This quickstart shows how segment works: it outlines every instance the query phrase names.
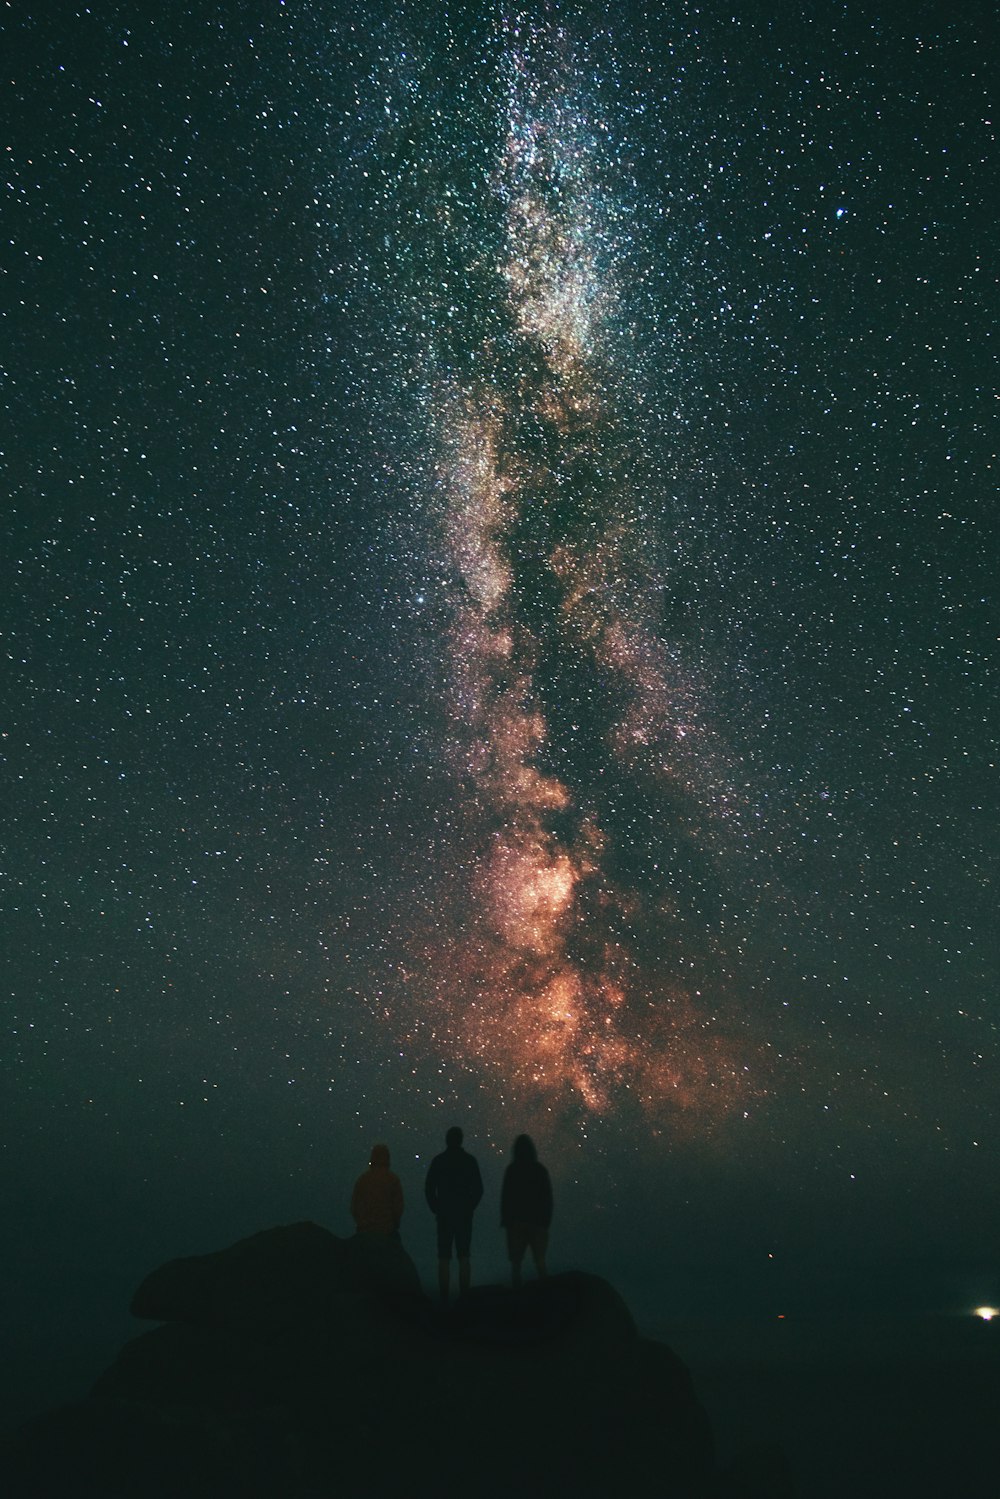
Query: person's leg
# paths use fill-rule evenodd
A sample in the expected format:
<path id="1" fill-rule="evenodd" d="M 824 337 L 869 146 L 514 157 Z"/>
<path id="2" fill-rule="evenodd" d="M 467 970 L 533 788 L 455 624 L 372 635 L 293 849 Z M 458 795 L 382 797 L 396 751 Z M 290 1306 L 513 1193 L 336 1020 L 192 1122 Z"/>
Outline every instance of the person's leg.
<path id="1" fill-rule="evenodd" d="M 511 1265 L 511 1285 L 516 1290 L 521 1284 L 522 1265 L 525 1251 L 525 1237 L 520 1225 L 511 1224 L 507 1225 L 507 1241 L 508 1255 Z"/>
<path id="2" fill-rule="evenodd" d="M 437 1221 L 438 1277 L 439 1293 L 442 1304 L 446 1307 L 449 1301 L 450 1281 L 450 1262 L 452 1253 L 453 1227 L 448 1221 L 439 1215 Z"/>
<path id="3" fill-rule="evenodd" d="M 469 1290 L 471 1278 L 470 1256 L 471 1250 L 472 1215 L 470 1213 L 455 1224 L 455 1251 L 458 1259 L 459 1275 L 459 1293 L 464 1296 Z"/>
<path id="4" fill-rule="evenodd" d="M 545 1278 L 547 1273 L 546 1264 L 546 1255 L 548 1239 L 548 1230 L 540 1229 L 534 1232 L 531 1239 L 531 1250 L 537 1273 L 539 1278 Z"/>

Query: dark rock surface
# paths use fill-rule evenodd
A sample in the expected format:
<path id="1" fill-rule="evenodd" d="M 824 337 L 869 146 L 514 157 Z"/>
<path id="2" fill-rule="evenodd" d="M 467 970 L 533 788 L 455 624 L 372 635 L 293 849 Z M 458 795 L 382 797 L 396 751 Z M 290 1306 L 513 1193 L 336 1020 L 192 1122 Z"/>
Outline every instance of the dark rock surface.
<path id="1" fill-rule="evenodd" d="M 339 1495 L 528 1498 L 535 1496 L 653 1495 L 692 1499 L 738 1492 L 714 1474 L 710 1428 L 685 1368 L 666 1346 L 641 1339 L 622 1300 L 604 1280 L 581 1273 L 561 1274 L 514 1292 L 494 1286 L 474 1291 L 443 1316 L 422 1295 L 414 1266 L 397 1242 L 338 1238 L 311 1223 L 267 1230 L 216 1254 L 170 1262 L 149 1276 L 134 1295 L 133 1314 L 162 1324 L 128 1343 L 85 1400 L 35 1418 L 8 1444 L 0 1463 L 0 1480 L 11 1499 L 163 1499 L 181 1495 L 225 1499 L 311 1499 Z"/>

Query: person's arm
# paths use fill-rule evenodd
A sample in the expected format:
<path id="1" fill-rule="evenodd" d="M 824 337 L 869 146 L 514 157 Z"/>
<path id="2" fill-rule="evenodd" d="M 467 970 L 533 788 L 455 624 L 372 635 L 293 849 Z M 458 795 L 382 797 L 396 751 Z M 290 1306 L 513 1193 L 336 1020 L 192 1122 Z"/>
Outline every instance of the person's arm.
<path id="1" fill-rule="evenodd" d="M 472 1180 L 473 1186 L 473 1195 L 472 1206 L 476 1207 L 482 1199 L 484 1189 L 479 1166 L 477 1161 L 473 1159 L 474 1176 Z"/>
<path id="2" fill-rule="evenodd" d="M 394 1227 L 398 1232 L 404 1209 L 404 1201 L 401 1183 L 398 1177 L 394 1176 L 391 1186 L 391 1210 L 394 1222 Z"/>

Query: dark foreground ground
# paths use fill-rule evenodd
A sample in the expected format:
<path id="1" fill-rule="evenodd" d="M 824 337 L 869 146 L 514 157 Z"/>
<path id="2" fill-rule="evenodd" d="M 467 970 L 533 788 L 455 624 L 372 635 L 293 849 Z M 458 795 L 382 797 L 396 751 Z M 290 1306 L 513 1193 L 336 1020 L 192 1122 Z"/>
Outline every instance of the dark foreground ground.
<path id="1" fill-rule="evenodd" d="M 997 1412 L 1000 1408 L 1000 1318 L 988 1324 L 963 1311 L 852 1315 L 848 1308 L 831 1315 L 742 1316 L 723 1313 L 659 1317 L 642 1296 L 629 1298 L 642 1331 L 669 1344 L 691 1370 L 696 1390 L 712 1421 L 719 1457 L 723 1462 L 755 1443 L 775 1441 L 784 1451 L 802 1499 L 959 1495 L 964 1499 L 993 1499 L 997 1491 Z M 109 1285 L 100 1278 L 77 1288 L 70 1318 L 63 1288 L 29 1281 L 18 1297 L 4 1297 L 6 1357 L 0 1369 L 1 1435 L 6 1435 L 33 1413 L 82 1396 L 127 1340 L 149 1325 L 135 1322 L 126 1311 L 133 1284 Z"/>
<path id="2" fill-rule="evenodd" d="M 783 1448 L 803 1499 L 855 1499 L 953 1495 L 968 1499 L 993 1499 L 998 1491 L 997 1413 L 1000 1409 L 1000 1319 L 988 1325 L 970 1316 L 931 1314 L 920 1317 L 814 1319 L 676 1323 L 671 1331 L 671 1345 L 692 1371 L 697 1392 L 712 1420 L 721 1459 L 756 1439 L 771 1437 Z"/>

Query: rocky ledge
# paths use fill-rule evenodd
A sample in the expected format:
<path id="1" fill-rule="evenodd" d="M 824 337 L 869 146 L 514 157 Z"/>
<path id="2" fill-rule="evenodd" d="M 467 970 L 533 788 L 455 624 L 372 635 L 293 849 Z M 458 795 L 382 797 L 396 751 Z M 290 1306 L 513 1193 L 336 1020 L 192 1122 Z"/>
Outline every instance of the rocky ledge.
<path id="1" fill-rule="evenodd" d="M 132 1314 L 161 1324 L 128 1343 L 86 1399 L 34 1418 L 8 1443 L 0 1461 L 5 1494 L 20 1499 L 325 1499 L 341 1495 L 447 1499 L 518 1499 L 661 1496 L 665 1499 L 774 1499 L 790 1493 L 779 1464 L 751 1462 L 725 1477 L 715 1471 L 710 1425 L 684 1364 L 663 1344 L 641 1338 L 623 1301 L 604 1279 L 574 1271 L 514 1290 L 478 1288 L 443 1315 L 423 1295 L 414 1265 L 398 1242 L 338 1238 L 311 1222 L 267 1230 L 215 1254 L 172 1261 L 148 1276 L 133 1297 Z"/>

